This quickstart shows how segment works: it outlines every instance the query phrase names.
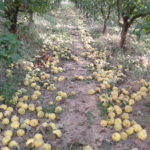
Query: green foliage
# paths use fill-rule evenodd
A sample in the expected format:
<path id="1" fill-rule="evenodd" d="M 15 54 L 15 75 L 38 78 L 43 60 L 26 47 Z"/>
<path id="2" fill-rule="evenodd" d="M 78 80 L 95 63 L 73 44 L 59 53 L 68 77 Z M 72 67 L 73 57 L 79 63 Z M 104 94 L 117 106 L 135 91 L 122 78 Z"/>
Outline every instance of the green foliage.
<path id="1" fill-rule="evenodd" d="M 4 101 L 1 102 L 3 103 L 11 106 L 15 106 L 16 105 L 14 101 L 12 99 L 16 92 L 17 92 L 18 88 L 19 85 L 20 87 L 20 83 L 23 82 L 25 74 L 23 70 L 14 68 L 13 71 L 13 75 L 8 77 L 5 76 L 6 69 L 5 69 L 1 67 L 0 70 L 2 73 L 1 72 L 0 85 L 0 95 L 3 95 L 4 97 Z"/>
<path id="2" fill-rule="evenodd" d="M 91 126 L 93 124 L 94 120 L 94 116 L 92 112 L 88 111 L 87 113 L 86 111 L 87 122 L 88 126 Z"/>
<path id="3" fill-rule="evenodd" d="M 54 8 L 58 7 L 59 3 L 60 5 L 61 0 L 28 0 L 24 3 L 25 5 L 28 10 L 33 10 L 31 11 L 36 12 L 40 14 L 45 13 L 50 10 L 54 9 Z"/>
<path id="4" fill-rule="evenodd" d="M 2 1 L 0 1 L 0 10 L 2 10 L 4 6 Z"/>
<path id="5" fill-rule="evenodd" d="M 13 34 L 10 33 L 6 33 L 8 34 L 0 35 L 0 59 L 4 60 L 7 63 L 5 64 L 10 64 L 17 61 L 21 56 L 21 43 L 18 39 L 17 41 L 17 36 Z"/>
<path id="6" fill-rule="evenodd" d="M 77 7 L 83 11 L 87 17 L 91 17 L 95 19 L 98 19 L 101 14 L 104 17 L 108 16 L 107 15 L 108 10 L 114 7 L 115 5 L 115 1 L 113 0 L 79 0 L 81 1 L 75 0 L 70 0 L 75 3 Z"/>
<path id="7" fill-rule="evenodd" d="M 100 116 L 104 118 L 105 120 L 107 117 L 107 111 L 106 107 L 103 106 L 103 102 L 98 102 L 98 104 L 97 105 L 100 111 Z"/>
<path id="8" fill-rule="evenodd" d="M 70 0 L 75 3 L 76 7 L 80 9 L 86 17 L 91 18 L 95 20 L 99 20 L 101 17 L 103 20 L 103 24 L 104 22 L 103 29 L 103 33 L 107 32 L 106 31 L 108 22 L 111 16 L 111 15 L 115 13 L 115 16 L 118 16 L 118 21 L 121 28 L 122 28 L 121 35 L 120 47 L 122 48 L 125 46 L 126 40 L 126 36 L 130 27 L 135 23 L 137 24 L 137 21 L 140 19 L 142 23 L 139 25 L 138 26 L 141 32 L 142 30 L 147 33 L 150 33 L 149 26 L 149 21 L 145 21 L 148 19 L 143 19 L 149 16 L 150 16 L 150 1 L 146 0 L 102 0 Z M 144 22 L 144 23 L 142 22 L 143 20 Z M 140 32 L 137 33 L 140 34 Z"/>
<path id="9" fill-rule="evenodd" d="M 142 35 L 142 33 L 147 35 L 150 34 L 150 16 L 149 16 L 145 18 L 144 21 L 141 22 L 136 25 L 134 30 L 133 33 L 137 35 L 139 39 Z"/>
<path id="10" fill-rule="evenodd" d="M 52 104 L 48 106 L 43 105 L 45 106 L 43 106 L 43 111 L 46 113 L 54 113 L 55 112 L 56 104 Z"/>
<path id="11" fill-rule="evenodd" d="M 16 90 L 14 86 L 15 86 L 16 82 L 15 84 L 11 82 L 7 82 L 11 80 L 10 79 L 8 79 L 8 81 L 1 84 L 4 86 L 0 87 L 0 94 L 4 95 L 5 100 L 4 100 L 3 104 L 4 103 L 8 105 L 12 105 L 10 106 L 16 105 L 12 102 L 12 98 L 17 90 Z"/>

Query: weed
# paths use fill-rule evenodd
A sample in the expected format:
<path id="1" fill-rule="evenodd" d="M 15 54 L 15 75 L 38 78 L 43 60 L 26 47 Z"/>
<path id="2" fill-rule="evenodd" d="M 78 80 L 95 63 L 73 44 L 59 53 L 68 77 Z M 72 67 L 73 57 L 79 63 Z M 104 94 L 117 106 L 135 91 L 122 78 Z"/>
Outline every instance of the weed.
<path id="1" fill-rule="evenodd" d="M 43 106 L 43 112 L 48 113 L 54 113 L 55 112 L 56 104 L 52 104 L 48 106 Z"/>
<path id="2" fill-rule="evenodd" d="M 20 85 L 20 84 L 23 80 L 24 79 L 24 75 L 25 73 L 21 70 L 16 69 L 13 71 L 13 75 L 9 77 L 5 77 L 5 73 L 3 73 L 0 79 L 0 95 L 3 95 L 5 99 L 4 99 L 3 103 L 7 104 L 8 105 L 14 106 L 15 105 L 12 101 L 12 98 Z M 5 69 L 0 69 L 1 71 L 5 72 Z"/>
<path id="3" fill-rule="evenodd" d="M 92 125 L 94 120 L 94 116 L 93 113 L 88 111 L 87 113 L 86 111 L 87 122 L 88 126 L 91 126 Z"/>
<path id="4" fill-rule="evenodd" d="M 106 107 L 104 107 L 102 102 L 98 102 L 98 107 L 100 111 L 100 116 L 104 118 L 105 120 L 107 117 L 107 111 Z"/>

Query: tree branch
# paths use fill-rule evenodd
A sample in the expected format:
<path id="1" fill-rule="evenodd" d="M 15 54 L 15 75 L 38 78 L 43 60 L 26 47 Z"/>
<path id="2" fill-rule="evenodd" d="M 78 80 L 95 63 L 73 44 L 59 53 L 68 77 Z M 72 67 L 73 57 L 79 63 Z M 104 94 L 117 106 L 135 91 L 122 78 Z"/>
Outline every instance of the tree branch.
<path id="1" fill-rule="evenodd" d="M 138 14 L 134 16 L 130 19 L 129 24 L 131 24 L 138 18 L 143 17 L 147 17 L 145 16 L 150 15 L 150 12 L 146 12 L 148 13 L 144 13 Z"/>

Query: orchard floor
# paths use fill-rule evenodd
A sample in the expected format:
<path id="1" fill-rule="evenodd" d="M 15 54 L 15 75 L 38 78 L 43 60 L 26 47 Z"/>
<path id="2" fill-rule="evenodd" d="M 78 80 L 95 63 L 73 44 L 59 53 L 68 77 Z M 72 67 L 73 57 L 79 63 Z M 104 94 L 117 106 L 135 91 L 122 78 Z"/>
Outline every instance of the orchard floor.
<path id="1" fill-rule="evenodd" d="M 89 95 L 87 91 L 94 89 L 99 86 L 95 79 L 89 79 L 89 76 L 92 76 L 92 71 L 89 70 L 88 66 L 92 63 L 91 60 L 82 56 L 82 53 L 87 51 L 81 38 L 80 27 L 79 20 L 83 21 L 83 25 L 86 30 L 87 26 L 86 22 L 77 10 L 73 8 L 65 8 L 60 11 L 56 16 L 61 22 L 61 26 L 70 36 L 72 43 L 69 47 L 71 53 L 77 57 L 78 61 L 67 60 L 61 61 L 60 65 L 65 71 L 56 76 L 64 76 L 65 78 L 64 82 L 58 82 L 54 85 L 61 91 L 68 93 L 73 92 L 77 94 L 74 96 L 68 96 L 68 98 L 60 103 L 60 105 L 63 109 L 62 114 L 58 115 L 56 121 L 62 132 L 62 138 L 48 138 L 48 134 L 46 133 L 42 136 L 45 136 L 47 141 L 51 144 L 54 150 L 82 150 L 83 146 L 89 145 L 95 150 L 130 150 L 135 147 L 139 150 L 150 150 L 150 94 L 142 101 L 133 106 L 133 112 L 130 117 L 137 121 L 142 127 L 146 129 L 148 134 L 148 138 L 143 142 L 137 139 L 135 134 L 131 136 L 125 141 L 121 141 L 117 143 L 111 141 L 111 136 L 114 131 L 113 127 L 100 127 L 100 121 L 102 118 L 101 111 L 98 106 L 98 98 L 100 94 Z M 47 103 L 48 99 L 54 98 L 53 93 L 42 89 L 42 95 L 43 103 Z M 139 87 L 134 87 L 137 84 L 131 83 L 132 79 L 127 79 L 131 82 L 128 82 L 128 86 L 133 86 L 133 91 Z M 74 76 L 82 76 L 85 78 L 82 80 L 76 80 Z M 18 138 L 16 138 L 17 141 L 25 143 L 25 139 L 21 140 Z M 50 76 L 55 76 L 49 72 Z M 125 87 L 122 84 L 121 87 Z M 2 138 L 1 134 L 0 138 Z M 23 148 L 20 149 L 23 150 Z"/>
<path id="2" fill-rule="evenodd" d="M 113 132 L 113 128 L 104 128 L 99 125 L 100 120 L 102 119 L 101 116 L 100 111 L 97 106 L 98 102 L 98 95 L 89 95 L 87 94 L 89 90 L 94 89 L 98 86 L 95 80 L 87 81 L 74 81 L 74 76 L 79 75 L 86 77 L 90 76 L 92 72 L 89 71 L 86 66 L 91 63 L 90 60 L 86 59 L 81 56 L 82 52 L 86 51 L 80 37 L 80 31 L 77 24 L 70 25 L 73 18 L 74 18 L 75 22 L 79 19 L 83 20 L 78 11 L 73 9 L 73 15 L 69 15 L 72 13 L 65 12 L 65 16 L 61 17 L 66 19 L 65 25 L 70 27 L 67 29 L 70 34 L 73 41 L 71 48 L 71 52 L 78 57 L 78 62 L 67 61 L 62 65 L 66 72 L 61 74 L 66 77 L 66 83 L 59 85 L 59 88 L 65 91 L 74 91 L 78 94 L 74 98 L 68 99 L 62 104 L 64 110 L 60 117 L 60 124 L 63 124 L 63 135 L 62 139 L 58 142 L 61 148 L 59 149 L 68 150 L 66 149 L 73 150 L 78 150 L 82 149 L 82 145 L 88 145 L 92 146 L 96 150 L 127 150 L 135 147 L 141 150 L 150 150 L 150 136 L 146 141 L 142 142 L 136 139 L 135 135 L 130 137 L 127 141 L 117 143 L 111 142 L 111 135 Z M 149 96 L 144 99 L 144 103 L 142 102 L 135 106 L 134 111 L 132 117 L 144 127 L 145 127 L 150 135 L 150 126 L 148 125 L 150 120 L 149 114 L 150 112 L 150 107 Z M 84 25 L 86 30 L 86 23 Z"/>

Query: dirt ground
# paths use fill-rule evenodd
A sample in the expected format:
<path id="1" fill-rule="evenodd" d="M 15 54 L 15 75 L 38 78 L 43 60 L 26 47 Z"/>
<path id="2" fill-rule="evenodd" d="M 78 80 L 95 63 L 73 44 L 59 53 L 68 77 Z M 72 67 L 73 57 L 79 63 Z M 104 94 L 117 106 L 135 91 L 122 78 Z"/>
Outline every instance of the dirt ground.
<path id="1" fill-rule="evenodd" d="M 113 127 L 100 127 L 100 120 L 102 120 L 101 112 L 98 107 L 98 98 L 100 94 L 89 95 L 88 91 L 96 88 L 99 84 L 93 79 L 89 79 L 89 76 L 92 76 L 92 71 L 89 70 L 87 66 L 91 65 L 91 60 L 84 57 L 82 57 L 82 53 L 87 51 L 82 41 L 79 26 L 80 26 L 77 22 L 78 19 L 83 20 L 85 29 L 86 29 L 88 25 L 76 9 L 72 8 L 67 10 L 62 10 L 62 13 L 59 13 L 57 17 L 62 20 L 61 25 L 67 32 L 71 37 L 72 43 L 70 47 L 71 53 L 77 57 L 79 61 L 73 61 L 69 60 L 65 61 L 62 61 L 60 65 L 65 71 L 59 74 L 59 76 L 65 76 L 65 81 L 60 83 L 58 82 L 55 84 L 59 91 L 63 91 L 67 93 L 74 92 L 76 93 L 75 96 L 70 96 L 59 104 L 63 108 L 63 112 L 59 115 L 57 119 L 57 123 L 63 134 L 63 135 L 59 140 L 54 137 L 48 138 L 54 150 L 81 150 L 84 145 L 89 145 L 95 150 L 130 150 L 133 148 L 138 148 L 138 150 L 150 150 L 150 94 L 146 96 L 143 100 L 133 107 L 133 112 L 130 116 L 141 125 L 146 130 L 148 134 L 148 138 L 143 142 L 138 140 L 135 135 L 130 136 L 126 141 L 121 141 L 117 143 L 111 141 L 111 136 L 114 131 Z M 53 98 L 52 93 L 47 91 L 42 90 L 43 103 L 47 104 L 49 98 Z M 74 76 L 83 76 L 85 80 L 76 80 Z M 20 143 L 24 143 L 25 139 L 16 138 Z M 35 117 L 37 116 L 30 113 L 26 117 Z M 44 133 L 45 137 L 49 137 L 47 133 Z M 48 72 L 50 76 L 52 75 Z M 128 79 L 131 81 L 133 79 Z"/>
<path id="2" fill-rule="evenodd" d="M 64 62 L 63 66 L 66 72 L 62 74 L 66 79 L 66 83 L 59 85 L 59 88 L 65 91 L 74 91 L 78 94 L 74 98 L 68 99 L 62 104 L 64 110 L 60 117 L 60 124 L 63 124 L 63 137 L 59 143 L 64 149 L 69 145 L 73 144 L 76 145 L 90 145 L 96 150 L 109 150 L 107 149 L 116 150 L 127 150 L 135 147 L 141 150 L 150 150 L 150 136 L 146 141 L 142 142 L 136 139 L 135 135 L 130 137 L 126 142 L 113 143 L 111 140 L 111 134 L 113 131 L 112 127 L 104 128 L 100 127 L 99 123 L 102 118 L 100 116 L 100 112 L 97 107 L 98 99 L 98 95 L 93 95 L 91 96 L 87 94 L 90 89 L 95 89 L 97 85 L 94 79 L 87 83 L 84 81 L 73 81 L 74 76 L 79 75 L 83 75 L 81 76 L 87 77 L 92 74 L 86 68 L 87 65 L 90 64 L 90 60 L 83 58 L 81 55 L 82 52 L 86 51 L 81 40 L 79 31 L 77 26 L 72 26 L 70 31 L 69 31 L 72 37 L 73 41 L 71 48 L 72 53 L 77 56 L 79 61 L 77 63 L 73 62 Z M 150 104 L 149 100 L 150 94 L 144 100 L 144 104 L 142 100 L 142 102 L 135 106 L 134 105 L 134 110 L 132 115 L 136 121 L 142 125 L 147 131 L 149 136 L 150 132 L 149 124 L 150 118 L 149 116 L 150 112 Z M 73 16 L 67 14 L 68 22 Z M 92 120 L 90 124 L 88 122 L 89 117 Z M 76 15 L 80 15 L 77 12 Z M 80 16 L 76 16 L 77 18 Z"/>

